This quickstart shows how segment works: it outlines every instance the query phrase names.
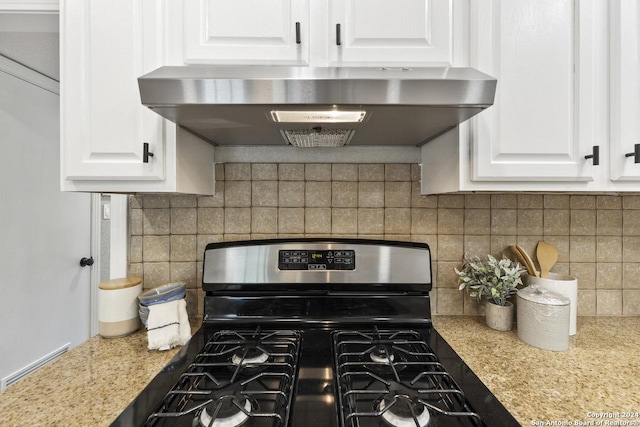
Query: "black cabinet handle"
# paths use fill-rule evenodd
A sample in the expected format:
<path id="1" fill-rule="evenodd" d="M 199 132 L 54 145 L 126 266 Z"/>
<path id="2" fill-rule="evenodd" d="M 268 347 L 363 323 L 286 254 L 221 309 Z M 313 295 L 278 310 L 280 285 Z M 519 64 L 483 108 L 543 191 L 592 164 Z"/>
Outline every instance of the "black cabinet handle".
<path id="1" fill-rule="evenodd" d="M 593 159 L 593 164 L 594 166 L 599 165 L 599 146 L 593 146 L 593 149 L 592 154 L 588 155 L 587 155 L 583 158 L 588 159 Z"/>
<path id="2" fill-rule="evenodd" d="M 91 256 L 90 258 L 83 257 L 80 261 L 80 266 L 82 267 L 91 266 L 94 264 L 94 260 Z"/>
<path id="3" fill-rule="evenodd" d="M 145 143 L 147 142 L 143 143 L 143 161 L 144 163 L 148 163 L 149 161 L 149 157 L 153 157 L 154 155 L 153 153 L 149 151 L 149 143 Z"/>
<path id="4" fill-rule="evenodd" d="M 301 22 L 296 22 L 295 24 L 296 40 L 296 44 L 301 44 L 300 24 L 300 23 Z"/>
<path id="5" fill-rule="evenodd" d="M 336 44 L 337 46 L 341 46 L 341 24 L 336 24 Z"/>
<path id="6" fill-rule="evenodd" d="M 640 164 L 640 144 L 635 144 L 634 147 L 634 152 L 628 153 L 625 154 L 625 157 L 634 157 L 634 163 L 638 164 L 639 162 Z"/>

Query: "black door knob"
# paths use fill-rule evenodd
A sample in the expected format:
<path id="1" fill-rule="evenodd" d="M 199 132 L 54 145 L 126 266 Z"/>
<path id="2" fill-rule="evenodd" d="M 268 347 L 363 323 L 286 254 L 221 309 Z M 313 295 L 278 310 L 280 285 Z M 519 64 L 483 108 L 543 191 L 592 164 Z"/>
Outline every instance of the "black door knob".
<path id="1" fill-rule="evenodd" d="M 83 267 L 87 266 L 91 266 L 94 264 L 94 260 L 93 257 L 88 257 L 90 258 L 83 257 L 80 261 L 80 266 Z"/>

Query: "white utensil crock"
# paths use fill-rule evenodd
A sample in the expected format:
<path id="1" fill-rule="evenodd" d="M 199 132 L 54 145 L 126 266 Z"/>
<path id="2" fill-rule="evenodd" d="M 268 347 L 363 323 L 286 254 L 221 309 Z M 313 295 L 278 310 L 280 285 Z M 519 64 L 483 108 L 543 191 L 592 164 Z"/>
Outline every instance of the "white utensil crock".
<path id="1" fill-rule="evenodd" d="M 577 312 L 578 296 L 578 283 L 576 277 L 554 273 L 549 273 L 547 278 L 543 278 L 527 275 L 524 276 L 524 281 L 526 285 L 537 285 L 539 288 L 563 295 L 569 298 L 570 302 L 570 328 L 569 335 L 576 335 Z"/>

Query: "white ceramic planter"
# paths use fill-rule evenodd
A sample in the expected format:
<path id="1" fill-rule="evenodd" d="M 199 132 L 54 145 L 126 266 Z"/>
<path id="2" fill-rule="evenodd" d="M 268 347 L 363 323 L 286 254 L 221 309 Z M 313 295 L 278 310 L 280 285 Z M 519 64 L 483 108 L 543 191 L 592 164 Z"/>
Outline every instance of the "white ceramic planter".
<path id="1" fill-rule="evenodd" d="M 491 328 L 500 331 L 511 331 L 513 324 L 514 306 L 511 302 L 507 302 L 505 306 L 500 306 L 487 301 L 485 305 L 485 310 L 486 324 Z"/>

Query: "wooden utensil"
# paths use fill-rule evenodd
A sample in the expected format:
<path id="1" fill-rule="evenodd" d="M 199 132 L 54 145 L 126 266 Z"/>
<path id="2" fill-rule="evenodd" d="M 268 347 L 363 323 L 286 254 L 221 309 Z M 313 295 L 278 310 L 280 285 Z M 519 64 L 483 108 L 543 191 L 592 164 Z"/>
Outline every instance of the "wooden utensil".
<path id="1" fill-rule="evenodd" d="M 533 274 L 529 273 L 534 276 L 539 277 L 539 274 L 535 267 L 535 266 L 531 258 L 525 249 L 519 245 L 516 245 L 517 250 L 520 252 L 525 261 L 527 268 L 528 271 L 533 272 Z"/>
<path id="2" fill-rule="evenodd" d="M 518 260 L 527 271 L 529 275 L 536 276 L 537 276 L 537 273 L 534 267 L 528 263 L 526 258 L 523 254 L 518 248 L 517 246 L 510 246 L 511 249 L 514 254 Z"/>
<path id="3" fill-rule="evenodd" d="M 552 267 L 556 264 L 558 257 L 558 251 L 556 247 L 543 241 L 538 241 L 536 253 L 538 261 L 540 268 L 541 278 L 547 278 L 548 274 Z"/>

